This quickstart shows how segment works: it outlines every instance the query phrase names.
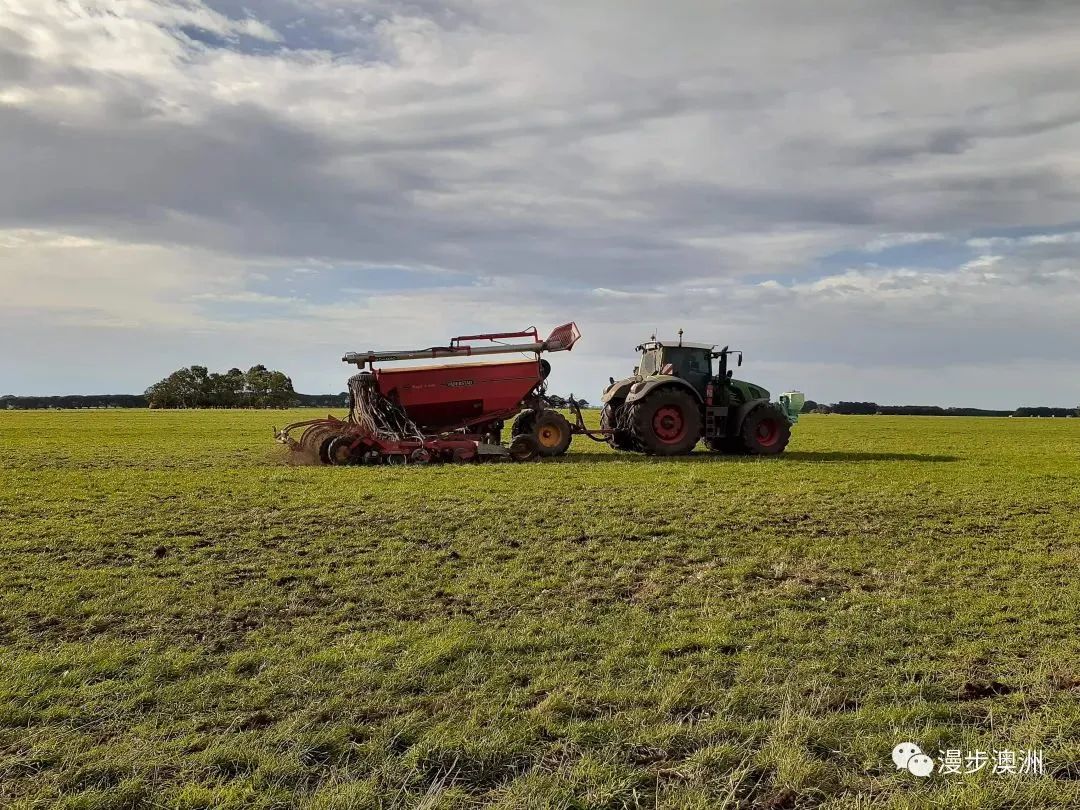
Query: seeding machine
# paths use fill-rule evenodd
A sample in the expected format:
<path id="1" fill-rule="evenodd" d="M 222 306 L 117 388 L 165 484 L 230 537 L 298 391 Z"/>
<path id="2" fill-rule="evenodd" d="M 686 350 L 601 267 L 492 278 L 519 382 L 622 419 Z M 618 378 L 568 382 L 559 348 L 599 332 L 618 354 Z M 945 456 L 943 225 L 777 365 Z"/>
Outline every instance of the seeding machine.
<path id="1" fill-rule="evenodd" d="M 310 462 L 335 465 L 398 464 L 499 459 L 522 461 L 565 454 L 575 434 L 621 449 L 665 456 L 689 453 L 701 439 L 712 450 L 730 453 L 776 454 L 784 450 L 804 399 L 796 392 L 785 394 L 774 404 L 764 389 L 733 378 L 727 361 L 740 352 L 705 344 L 683 343 L 681 329 L 678 342 L 651 340 L 637 347 L 642 356 L 632 376 L 611 383 L 604 391 L 600 430 L 587 429 L 579 404 L 571 394 L 567 404 L 573 422 L 555 408 L 546 394 L 550 365 L 542 354 L 572 350 L 580 335 L 575 323 L 566 323 L 541 339 L 535 327 L 522 331 L 466 335 L 453 338 L 448 345 L 415 350 L 351 352 L 341 359 L 361 370 L 348 381 L 349 413 L 343 420 L 332 416 L 289 424 L 274 435 Z M 469 362 L 384 368 L 385 363 L 440 358 L 470 358 L 502 354 L 524 354 L 524 358 L 492 362 Z M 504 445 L 501 437 L 507 421 L 512 419 L 510 442 Z M 290 434 L 302 430 L 297 440 Z"/>

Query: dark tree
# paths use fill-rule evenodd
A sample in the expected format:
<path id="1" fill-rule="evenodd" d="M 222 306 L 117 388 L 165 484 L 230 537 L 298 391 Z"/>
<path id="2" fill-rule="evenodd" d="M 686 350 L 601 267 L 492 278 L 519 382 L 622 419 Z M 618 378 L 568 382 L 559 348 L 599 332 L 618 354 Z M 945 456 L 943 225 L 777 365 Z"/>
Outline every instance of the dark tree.
<path id="1" fill-rule="evenodd" d="M 146 400 L 151 408 L 182 408 L 287 407 L 295 403 L 296 397 L 290 378 L 280 371 L 272 371 L 260 364 L 244 373 L 234 367 L 224 374 L 210 373 L 205 366 L 193 366 L 178 370 L 146 389 Z"/>

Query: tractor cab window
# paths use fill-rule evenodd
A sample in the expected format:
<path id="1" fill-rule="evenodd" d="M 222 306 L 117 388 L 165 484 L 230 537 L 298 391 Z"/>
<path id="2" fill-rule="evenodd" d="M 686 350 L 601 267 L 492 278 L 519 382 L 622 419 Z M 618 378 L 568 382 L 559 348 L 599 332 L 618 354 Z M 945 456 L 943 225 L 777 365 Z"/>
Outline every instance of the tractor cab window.
<path id="1" fill-rule="evenodd" d="M 678 347 L 665 347 L 663 351 L 663 364 L 672 364 L 676 376 L 692 381 L 710 374 L 710 361 L 707 354 L 700 350 Z"/>
<path id="2" fill-rule="evenodd" d="M 642 355 L 638 370 L 638 374 L 643 377 L 649 376 L 656 373 L 660 367 L 658 363 L 657 351 L 645 351 Z"/>

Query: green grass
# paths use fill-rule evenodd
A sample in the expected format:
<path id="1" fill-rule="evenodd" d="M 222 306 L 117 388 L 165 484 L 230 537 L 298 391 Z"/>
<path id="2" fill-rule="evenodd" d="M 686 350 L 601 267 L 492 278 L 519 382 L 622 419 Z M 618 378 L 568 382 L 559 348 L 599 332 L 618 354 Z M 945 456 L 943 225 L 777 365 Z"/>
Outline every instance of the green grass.
<path id="1" fill-rule="evenodd" d="M 0 412 L 0 807 L 476 807 L 1031 808 L 1080 806 L 1080 420 L 804 417 L 785 458 L 764 460 L 697 455 L 668 462 L 614 453 L 583 438 L 556 462 L 411 468 L 295 468 L 284 464 L 269 430 L 303 412 Z M 893 768 L 892 745 L 910 738 L 925 749 L 1045 749 L 1047 776 L 935 775 L 923 780 Z"/>

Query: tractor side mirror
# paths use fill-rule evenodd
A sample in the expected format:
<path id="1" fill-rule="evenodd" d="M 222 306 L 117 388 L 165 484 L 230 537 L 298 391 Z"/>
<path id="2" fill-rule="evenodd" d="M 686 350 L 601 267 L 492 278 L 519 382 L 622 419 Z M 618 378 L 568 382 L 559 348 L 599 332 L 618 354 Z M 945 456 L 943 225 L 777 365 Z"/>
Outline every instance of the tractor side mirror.
<path id="1" fill-rule="evenodd" d="M 639 371 L 639 366 L 635 366 L 633 369 L 633 375 L 637 375 Z"/>
<path id="2" fill-rule="evenodd" d="M 729 380 L 733 377 L 733 372 L 732 370 L 728 370 L 726 375 Z"/>
<path id="3" fill-rule="evenodd" d="M 740 352 L 737 363 L 738 368 L 739 366 L 740 368 L 743 362 L 743 356 Z"/>

